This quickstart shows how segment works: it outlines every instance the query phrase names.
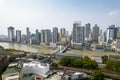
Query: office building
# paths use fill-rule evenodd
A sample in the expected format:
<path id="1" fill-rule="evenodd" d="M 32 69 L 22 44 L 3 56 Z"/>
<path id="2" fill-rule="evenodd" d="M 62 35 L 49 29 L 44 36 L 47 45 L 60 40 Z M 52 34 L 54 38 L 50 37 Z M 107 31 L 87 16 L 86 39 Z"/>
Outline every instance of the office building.
<path id="1" fill-rule="evenodd" d="M 28 27 L 26 28 L 27 40 L 27 41 L 25 42 L 30 43 L 30 40 L 31 34 Z"/>
<path id="2" fill-rule="evenodd" d="M 16 40 L 17 42 L 21 42 L 21 31 L 20 30 L 16 30 Z"/>
<path id="3" fill-rule="evenodd" d="M 13 42 L 15 38 L 14 35 L 14 27 L 10 26 L 9 28 L 8 26 L 8 38 L 10 42 Z"/>
<path id="4" fill-rule="evenodd" d="M 56 27 L 53 28 L 52 37 L 52 42 L 54 43 L 58 42 L 59 35 L 58 32 L 58 28 Z"/>
<path id="5" fill-rule="evenodd" d="M 87 24 L 85 24 L 85 37 L 88 41 L 89 35 L 91 32 L 91 24 L 89 23 Z"/>
<path id="6" fill-rule="evenodd" d="M 79 21 L 75 22 L 74 21 L 73 28 L 72 37 L 72 41 L 75 43 L 84 43 L 85 37 L 85 33 L 84 35 L 85 31 L 85 27 L 83 26 L 81 26 L 81 22 L 77 22 Z"/>
<path id="7" fill-rule="evenodd" d="M 92 36 L 92 40 L 96 42 L 98 42 L 99 32 L 99 27 L 96 23 L 93 27 Z"/>

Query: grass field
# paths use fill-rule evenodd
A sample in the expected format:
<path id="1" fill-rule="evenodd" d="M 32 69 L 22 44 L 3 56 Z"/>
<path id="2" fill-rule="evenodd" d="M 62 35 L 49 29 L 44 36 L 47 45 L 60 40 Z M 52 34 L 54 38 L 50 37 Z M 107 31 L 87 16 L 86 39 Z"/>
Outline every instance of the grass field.
<path id="1" fill-rule="evenodd" d="M 87 56 L 92 57 L 93 55 L 95 56 L 99 56 L 108 55 L 106 56 L 113 55 L 119 55 L 120 57 L 120 53 L 112 52 L 101 52 L 89 51 L 76 50 L 75 50 L 71 49 L 73 50 L 68 50 L 67 53 L 75 54 L 79 54 L 83 56 Z"/>

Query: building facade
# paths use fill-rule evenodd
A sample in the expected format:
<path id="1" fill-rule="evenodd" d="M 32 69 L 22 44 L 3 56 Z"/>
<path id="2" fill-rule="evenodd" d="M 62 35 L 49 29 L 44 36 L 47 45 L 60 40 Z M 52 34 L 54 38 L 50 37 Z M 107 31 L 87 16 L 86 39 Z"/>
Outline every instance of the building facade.
<path id="1" fill-rule="evenodd" d="M 52 37 L 52 42 L 54 43 L 58 42 L 59 35 L 58 32 L 58 28 L 56 27 L 53 28 Z"/>
<path id="2" fill-rule="evenodd" d="M 91 24 L 89 23 L 85 25 L 85 37 L 88 41 L 89 35 L 91 32 Z"/>
<path id="3" fill-rule="evenodd" d="M 73 27 L 72 37 L 72 41 L 75 43 L 84 43 L 85 37 L 85 33 L 84 35 L 85 31 L 85 27 L 83 26 L 81 26 L 81 22 L 74 22 Z"/>
<path id="4" fill-rule="evenodd" d="M 13 42 L 15 38 L 14 35 L 14 27 L 10 26 L 9 28 L 8 26 L 8 38 L 10 42 Z"/>
<path id="5" fill-rule="evenodd" d="M 107 41 L 110 39 L 115 40 L 116 38 L 117 33 L 117 29 L 116 29 L 115 25 L 111 25 L 111 27 L 110 25 L 108 29 L 107 27 L 107 32 L 108 30 L 107 34 L 108 36 L 107 39 L 108 37 Z"/>
<path id="6" fill-rule="evenodd" d="M 92 38 L 93 41 L 98 42 L 99 32 L 99 27 L 96 23 L 93 27 Z"/>
<path id="7" fill-rule="evenodd" d="M 21 42 L 21 31 L 20 30 L 16 30 L 16 40 L 17 42 Z"/>
<path id="8" fill-rule="evenodd" d="M 40 44 L 40 34 L 37 28 L 36 33 L 36 43 L 39 44 Z"/>
<path id="9" fill-rule="evenodd" d="M 30 40 L 31 34 L 28 27 L 26 28 L 27 40 L 27 41 L 25 42 L 30 43 Z"/>

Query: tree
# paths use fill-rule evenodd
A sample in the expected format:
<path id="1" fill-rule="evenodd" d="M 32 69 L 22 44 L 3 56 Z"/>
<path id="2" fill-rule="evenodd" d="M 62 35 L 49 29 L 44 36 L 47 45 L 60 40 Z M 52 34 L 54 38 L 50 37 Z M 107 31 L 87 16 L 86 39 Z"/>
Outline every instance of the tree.
<path id="1" fill-rule="evenodd" d="M 71 64 L 74 59 L 67 57 L 63 57 L 60 61 L 59 63 L 64 66 L 71 66 Z"/>
<path id="2" fill-rule="evenodd" d="M 109 59 L 106 63 L 105 69 L 106 68 L 108 70 L 117 71 L 115 72 L 120 72 L 120 61 L 110 60 Z"/>
<path id="3" fill-rule="evenodd" d="M 76 59 L 73 61 L 72 62 L 73 67 L 74 67 L 78 68 L 83 67 L 83 61 L 78 59 Z"/>
<path id="4" fill-rule="evenodd" d="M 95 60 L 91 60 L 91 68 L 93 69 L 97 69 L 98 67 L 98 65 L 96 61 Z"/>
<path id="5" fill-rule="evenodd" d="M 90 69 L 94 69 L 98 68 L 98 64 L 97 63 L 95 60 L 91 60 L 88 56 L 85 56 L 83 60 L 83 67 L 86 68 Z"/>
<path id="6" fill-rule="evenodd" d="M 106 63 L 107 59 L 108 61 L 108 57 L 109 56 L 106 55 L 102 56 L 103 63 Z"/>
<path id="7" fill-rule="evenodd" d="M 57 68 L 58 66 L 58 64 L 54 62 L 54 63 L 51 64 L 51 67 Z"/>
<path id="8" fill-rule="evenodd" d="M 103 71 L 97 70 L 95 72 L 91 74 L 91 78 L 94 80 L 104 80 L 104 76 L 102 72 Z"/>

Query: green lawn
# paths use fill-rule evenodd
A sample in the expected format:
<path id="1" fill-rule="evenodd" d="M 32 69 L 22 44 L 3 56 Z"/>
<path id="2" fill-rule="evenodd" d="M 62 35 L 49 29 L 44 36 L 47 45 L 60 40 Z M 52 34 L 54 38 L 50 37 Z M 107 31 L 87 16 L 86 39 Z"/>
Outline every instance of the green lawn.
<path id="1" fill-rule="evenodd" d="M 71 49 L 73 50 L 68 50 L 67 53 L 75 54 L 79 54 L 83 56 L 87 56 L 92 57 L 94 54 L 94 56 L 98 56 L 109 55 L 107 56 L 112 55 L 120 55 L 120 53 L 112 52 L 101 52 L 89 51 L 76 50 Z"/>

